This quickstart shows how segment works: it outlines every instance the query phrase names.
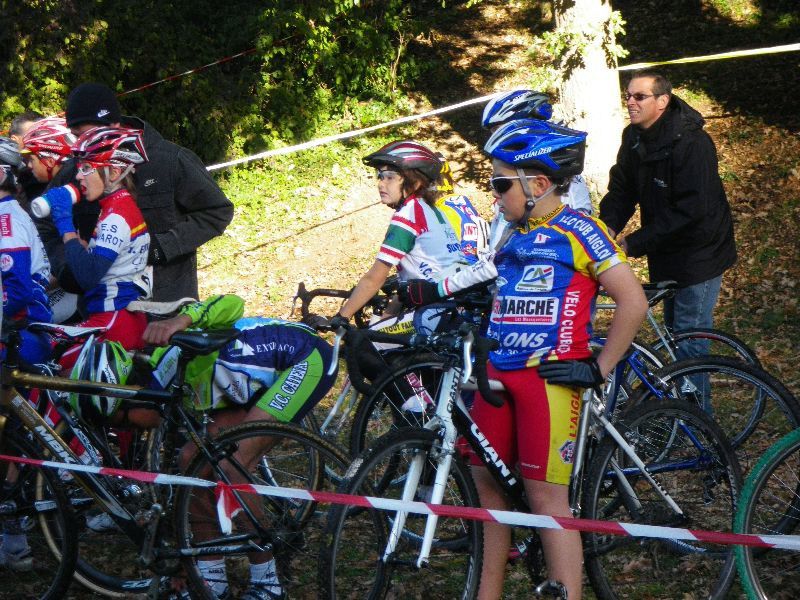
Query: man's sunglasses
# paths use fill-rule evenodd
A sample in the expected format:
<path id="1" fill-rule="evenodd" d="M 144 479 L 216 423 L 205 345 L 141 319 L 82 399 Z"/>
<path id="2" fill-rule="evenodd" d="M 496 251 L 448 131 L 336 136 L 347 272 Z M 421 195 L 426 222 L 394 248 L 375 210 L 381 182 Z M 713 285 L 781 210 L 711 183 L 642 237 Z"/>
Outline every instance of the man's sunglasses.
<path id="1" fill-rule="evenodd" d="M 514 180 L 520 179 L 520 176 L 498 176 L 490 179 L 490 185 L 493 190 L 499 194 L 507 193 L 511 189 Z M 532 179 L 537 177 L 537 175 L 532 175 L 528 176 L 524 176 L 528 179 Z"/>
<path id="2" fill-rule="evenodd" d="M 648 98 L 657 96 L 660 94 L 653 94 L 635 93 L 631 94 L 631 93 L 626 92 L 622 95 L 626 101 L 630 100 L 632 97 L 636 102 L 640 102 Z"/>

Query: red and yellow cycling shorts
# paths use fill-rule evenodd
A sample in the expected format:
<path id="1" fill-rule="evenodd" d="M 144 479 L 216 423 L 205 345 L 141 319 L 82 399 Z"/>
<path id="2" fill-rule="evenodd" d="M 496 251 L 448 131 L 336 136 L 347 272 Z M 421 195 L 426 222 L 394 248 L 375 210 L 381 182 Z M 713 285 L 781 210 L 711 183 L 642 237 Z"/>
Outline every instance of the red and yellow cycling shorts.
<path id="1" fill-rule="evenodd" d="M 581 406 L 581 389 L 548 384 L 539 377 L 536 368 L 502 371 L 494 368 L 490 363 L 488 367 L 489 377 L 502 382 L 506 390 L 503 406 L 498 408 L 491 405 L 478 394 L 470 413 L 473 419 L 503 461 L 510 466 L 517 465 L 523 478 L 567 485 L 571 474 Z M 473 454 L 470 458 L 470 464 L 478 466 L 484 464 Z"/>

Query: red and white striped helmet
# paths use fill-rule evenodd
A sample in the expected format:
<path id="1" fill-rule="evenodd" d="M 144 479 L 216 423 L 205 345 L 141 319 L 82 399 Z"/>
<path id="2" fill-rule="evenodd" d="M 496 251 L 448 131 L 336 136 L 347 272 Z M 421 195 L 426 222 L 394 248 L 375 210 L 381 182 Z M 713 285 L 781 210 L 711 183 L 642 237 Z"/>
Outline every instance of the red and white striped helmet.
<path id="1" fill-rule="evenodd" d="M 35 122 L 23 137 L 21 154 L 34 154 L 41 158 L 45 157 L 54 159 L 58 165 L 71 156 L 71 147 L 76 138 L 67 127 L 64 118 L 48 117 Z"/>
<path id="2" fill-rule="evenodd" d="M 86 130 L 72 146 L 72 155 L 80 161 L 99 166 L 111 166 L 122 167 L 135 166 L 143 163 L 148 160 L 143 141 L 142 131 L 137 129 L 107 126 L 101 126 Z"/>

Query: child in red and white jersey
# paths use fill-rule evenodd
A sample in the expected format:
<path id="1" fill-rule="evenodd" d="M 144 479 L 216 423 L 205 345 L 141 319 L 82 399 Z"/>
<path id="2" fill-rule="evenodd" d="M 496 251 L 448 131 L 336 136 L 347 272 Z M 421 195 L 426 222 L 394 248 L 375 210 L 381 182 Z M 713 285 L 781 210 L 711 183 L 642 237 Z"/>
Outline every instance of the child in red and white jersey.
<path id="1" fill-rule="evenodd" d="M 136 166 L 147 160 L 140 131 L 116 127 L 97 127 L 84 132 L 73 146 L 73 154 L 78 160 L 78 181 L 82 195 L 88 202 L 99 202 L 101 209 L 96 228 L 88 244 L 82 243 L 75 230 L 72 218 L 72 207 L 76 194 L 70 186 L 51 189 L 44 196 L 51 206 L 51 217 L 64 243 L 67 262 L 84 294 L 80 301 L 89 316 L 79 326 L 107 328 L 101 338 L 120 342 L 127 350 L 141 347 L 141 336 L 147 324 L 145 315 L 124 310 L 131 301 L 150 295 L 151 275 L 147 263 L 149 236 L 145 222 L 132 194 L 133 186 L 130 176 Z M 75 361 L 80 348 L 74 348 L 65 353 L 61 361 L 62 367 L 69 368 Z"/>

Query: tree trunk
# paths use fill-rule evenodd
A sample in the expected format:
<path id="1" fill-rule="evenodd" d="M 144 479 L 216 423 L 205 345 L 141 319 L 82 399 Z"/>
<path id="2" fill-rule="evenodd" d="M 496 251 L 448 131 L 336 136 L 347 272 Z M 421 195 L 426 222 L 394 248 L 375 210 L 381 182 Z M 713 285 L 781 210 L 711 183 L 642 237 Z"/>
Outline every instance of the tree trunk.
<path id="1" fill-rule="evenodd" d="M 623 125 L 622 109 L 615 51 L 614 27 L 611 26 L 612 10 L 609 0 L 557 0 L 554 4 L 556 34 L 571 42 L 565 56 L 559 57 L 562 79 L 560 85 L 560 108 L 568 125 L 588 133 L 584 174 L 592 191 L 602 196 L 607 190 L 609 168 L 614 164 Z"/>

